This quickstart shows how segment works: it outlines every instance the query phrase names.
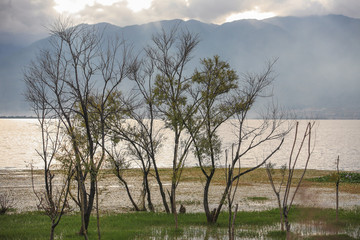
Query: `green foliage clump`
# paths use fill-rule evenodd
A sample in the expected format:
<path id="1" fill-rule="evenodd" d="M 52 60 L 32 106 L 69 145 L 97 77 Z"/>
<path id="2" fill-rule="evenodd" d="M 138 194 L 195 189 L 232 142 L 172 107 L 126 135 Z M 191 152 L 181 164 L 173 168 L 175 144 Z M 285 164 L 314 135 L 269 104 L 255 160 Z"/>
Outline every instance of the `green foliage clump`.
<path id="1" fill-rule="evenodd" d="M 339 174 L 340 178 L 340 182 L 347 183 L 360 183 L 360 173 L 350 172 L 340 172 Z M 325 176 L 308 179 L 309 181 L 318 182 L 335 182 L 336 180 L 337 174 L 335 173 L 333 174 L 327 175 Z"/>
<path id="2" fill-rule="evenodd" d="M 266 197 L 258 197 L 254 196 L 256 197 L 248 197 L 247 199 L 251 201 L 265 201 L 270 199 Z"/>

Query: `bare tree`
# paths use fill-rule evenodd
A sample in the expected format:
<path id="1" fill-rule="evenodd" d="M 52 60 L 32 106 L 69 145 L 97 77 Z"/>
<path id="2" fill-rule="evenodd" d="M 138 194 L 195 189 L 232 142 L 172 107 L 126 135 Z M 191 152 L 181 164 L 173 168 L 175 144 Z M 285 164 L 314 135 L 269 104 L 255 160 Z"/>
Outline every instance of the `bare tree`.
<path id="1" fill-rule="evenodd" d="M 41 150 L 35 150 L 43 161 L 44 187 L 41 191 L 35 191 L 33 169 L 31 166 L 32 184 L 33 190 L 38 200 L 37 206 L 39 210 L 44 211 L 46 215 L 50 218 L 51 222 L 50 239 L 54 239 L 54 232 L 62 217 L 68 207 L 68 197 L 70 189 L 70 181 L 73 174 L 73 165 L 69 164 L 66 169 L 61 170 L 56 168 L 54 163 L 55 159 L 61 150 L 63 135 L 60 121 L 56 119 L 53 111 L 47 102 L 47 98 L 46 85 L 40 81 L 33 81 L 33 72 L 27 72 L 25 80 L 27 85 L 26 98 L 31 104 L 33 110 L 37 117 L 41 132 Z M 54 186 L 55 170 L 57 170 L 59 175 L 64 177 L 63 181 L 61 179 L 57 180 L 63 183 L 56 187 Z"/>
<path id="2" fill-rule="evenodd" d="M 111 109 L 108 108 L 110 96 L 119 88 L 120 83 L 127 75 L 127 60 L 129 49 L 123 41 L 105 39 L 102 33 L 93 27 L 85 25 L 73 26 L 70 20 L 59 20 L 50 28 L 51 36 L 50 48 L 42 51 L 37 59 L 33 61 L 25 74 L 26 83 L 35 82 L 35 87 L 44 85 L 43 89 L 39 88 L 33 91 L 45 92 L 44 97 L 48 105 L 59 120 L 67 135 L 69 145 L 71 149 L 71 156 L 66 160 L 73 161 L 75 169 L 75 179 L 78 187 L 76 196 L 72 194 L 72 198 L 80 207 L 82 226 L 80 232 L 87 239 L 87 230 L 97 191 L 97 176 L 105 157 L 105 153 L 107 133 L 105 126 L 106 119 L 111 115 Z M 88 181 L 89 188 L 85 187 Z"/>
<path id="3" fill-rule="evenodd" d="M 296 122 L 295 133 L 293 143 L 289 157 L 288 164 L 287 168 L 283 168 L 282 178 L 279 189 L 276 190 L 273 179 L 272 175 L 271 166 L 268 166 L 267 171 L 270 182 L 275 193 L 277 195 L 278 201 L 280 201 L 280 194 L 283 183 L 285 183 L 284 194 L 282 198 L 281 204 L 279 203 L 279 208 L 282 213 L 281 219 L 281 223 L 284 221 L 287 234 L 287 239 L 291 238 L 290 237 L 290 223 L 288 217 L 295 198 L 307 169 L 314 146 L 314 143 L 312 137 L 312 132 L 315 122 L 309 122 L 307 125 L 303 135 L 299 140 L 298 136 L 299 126 L 299 122 Z M 294 187 L 293 184 L 294 184 L 293 179 L 296 166 L 300 158 L 305 158 L 305 165 L 298 181 L 295 185 L 295 190 L 290 190 Z M 283 224 L 281 224 L 281 229 L 283 230 Z M 285 182 L 283 181 L 285 176 Z"/>
<path id="4" fill-rule="evenodd" d="M 284 226 L 283 215 L 281 198 L 280 193 L 281 193 L 281 189 L 284 183 L 286 172 L 287 167 L 284 165 L 282 166 L 280 172 L 281 176 L 281 180 L 278 188 L 275 187 L 273 176 L 275 173 L 274 169 L 274 164 L 270 163 L 266 164 L 266 170 L 270 183 L 275 194 L 277 198 L 279 211 L 280 217 L 280 221 L 281 231 L 284 231 Z"/>

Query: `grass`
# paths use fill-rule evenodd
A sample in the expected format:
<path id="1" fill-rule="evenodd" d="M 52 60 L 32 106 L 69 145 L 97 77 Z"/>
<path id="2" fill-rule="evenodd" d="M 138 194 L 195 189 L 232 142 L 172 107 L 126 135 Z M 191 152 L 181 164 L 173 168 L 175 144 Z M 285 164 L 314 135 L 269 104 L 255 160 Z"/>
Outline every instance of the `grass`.
<path id="1" fill-rule="evenodd" d="M 340 182 L 343 183 L 360 183 L 360 173 L 346 172 L 341 172 L 339 173 L 340 177 Z M 334 183 L 336 179 L 336 174 L 332 173 L 334 174 L 329 174 L 324 176 L 307 179 L 310 181 L 317 182 L 330 182 Z"/>
<path id="2" fill-rule="evenodd" d="M 101 231 L 103 239 L 147 239 L 151 238 L 158 239 L 169 238 L 167 239 L 180 238 L 185 238 L 189 239 L 197 237 L 202 238 L 207 234 L 213 236 L 219 236 L 219 239 L 226 238 L 228 217 L 226 213 L 222 213 L 219 218 L 218 223 L 213 225 L 207 225 L 204 213 L 183 214 L 179 215 L 179 229 L 175 231 L 174 226 L 173 216 L 163 213 L 137 212 L 139 213 L 107 214 L 101 216 Z M 28 213 L 4 215 L 0 216 L 0 239 L 47 239 L 49 234 L 49 218 L 38 212 L 28 212 Z M 360 208 L 352 211 L 341 210 L 339 223 L 335 221 L 335 211 L 331 209 L 324 209 L 302 208 L 295 207 L 291 215 L 290 222 L 302 222 L 309 218 L 313 221 L 325 222 L 331 226 L 336 226 L 341 229 L 349 225 L 358 225 L 360 222 Z M 260 238 L 259 229 L 266 228 L 266 226 L 278 226 L 278 209 L 256 212 L 239 212 L 237 216 L 237 227 L 236 236 L 240 238 Z M 59 225 L 55 230 L 55 234 L 58 239 L 84 239 L 77 234 L 80 226 L 80 216 L 76 214 L 64 216 Z M 97 239 L 96 224 L 96 218 L 92 216 L 89 228 L 89 239 Z M 269 238 L 276 239 L 282 239 L 284 232 L 274 230 L 267 233 Z M 350 238 L 344 238 L 345 234 L 342 239 L 352 239 Z"/>
<path id="3" fill-rule="evenodd" d="M 253 197 L 247 197 L 248 200 L 253 201 L 261 201 L 259 202 L 269 200 L 269 198 L 265 197 L 259 197 L 255 196 Z"/>
<path id="4" fill-rule="evenodd" d="M 215 239 L 224 239 L 227 233 L 227 225 L 228 217 L 227 213 L 222 213 L 216 225 L 208 225 L 204 213 L 179 214 L 179 229 L 175 231 L 173 216 L 162 213 L 151 213 L 141 212 L 139 213 L 128 213 L 120 214 L 110 213 L 101 215 L 101 231 L 103 239 L 173 239 L 196 238 L 201 239 L 208 235 Z M 9 215 L 0 215 L 0 239 L 48 239 L 50 227 L 49 218 L 38 212 L 18 213 L 13 212 Z M 278 231 L 279 223 L 279 215 L 278 208 L 266 211 L 252 212 L 239 212 L 237 216 L 237 225 L 236 235 L 238 239 L 245 238 L 284 239 L 284 232 Z M 348 226 L 360 226 L 360 208 L 350 211 L 341 209 L 338 223 L 335 221 L 336 217 L 335 210 L 329 209 L 303 208 L 294 206 L 290 214 L 290 222 L 298 223 L 310 221 L 325 223 L 329 228 L 344 229 Z M 84 239 L 76 234 L 80 227 L 80 215 L 74 214 L 64 216 L 55 232 L 57 239 Z M 334 171 L 307 170 L 302 186 L 306 187 L 335 188 L 334 181 L 328 177 L 333 175 Z M 252 185 L 256 183 L 269 184 L 265 169 L 262 168 L 244 175 L 240 180 L 240 185 Z M 360 186 L 356 180 L 360 174 L 344 173 L 342 182 L 340 186 L 340 191 L 359 194 Z M 200 168 L 184 168 L 181 181 L 186 182 L 205 181 Z M 344 233 L 339 235 L 315 236 L 307 236 L 307 239 L 354 239 Z M 214 185 L 225 185 L 224 169 L 217 169 L 213 181 Z M 97 239 L 96 224 L 96 218 L 92 216 L 89 228 L 89 239 Z M 160 174 L 163 181 L 171 181 L 171 169 L 161 169 Z M 137 169 L 124 170 L 124 176 L 141 177 L 141 171 Z M 267 201 L 267 197 L 255 196 L 246 198 L 250 201 Z M 296 169 L 293 184 L 296 184 L 303 171 Z M 274 178 L 275 182 L 280 181 L 280 170 L 275 169 Z M 104 170 L 101 178 L 114 177 L 110 171 Z M 183 200 L 182 204 L 201 204 L 201 202 L 193 200 Z M 262 234 L 258 230 L 263 230 Z"/>

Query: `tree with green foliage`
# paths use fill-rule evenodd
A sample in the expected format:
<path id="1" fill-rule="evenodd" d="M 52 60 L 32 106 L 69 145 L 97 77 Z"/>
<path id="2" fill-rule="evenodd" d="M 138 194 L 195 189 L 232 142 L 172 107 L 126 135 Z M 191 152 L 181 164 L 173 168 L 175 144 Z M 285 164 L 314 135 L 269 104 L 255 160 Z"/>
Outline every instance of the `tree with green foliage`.
<path id="1" fill-rule="evenodd" d="M 219 60 L 218 55 L 211 59 L 205 59 L 202 61 L 203 69 L 194 73 L 193 80 L 198 86 L 198 90 L 200 97 L 200 103 L 197 109 L 197 116 L 187 123 L 189 132 L 192 137 L 194 146 L 194 152 L 202 172 L 206 179 L 204 190 L 204 208 L 208 222 L 212 224 L 216 222 L 226 199 L 232 186 L 241 176 L 254 170 L 265 164 L 268 159 L 279 149 L 283 142 L 284 136 L 288 133 L 288 129 L 281 130 L 281 127 L 284 122 L 281 115 L 275 108 L 267 113 L 257 126 L 247 126 L 247 117 L 249 112 L 253 107 L 257 99 L 265 94 L 267 89 L 271 84 L 273 80 L 272 73 L 273 66 L 276 61 L 270 62 L 264 72 L 260 74 L 250 74 L 244 75 L 240 80 L 235 71 L 231 69 L 228 63 Z M 226 122 L 231 123 L 235 128 L 235 132 L 236 136 L 235 141 L 232 145 L 232 151 L 231 158 L 225 163 L 226 171 L 226 185 L 220 201 L 216 209 L 210 210 L 208 200 L 209 190 L 213 176 L 220 163 L 220 155 L 223 150 L 221 144 L 221 140 L 218 135 L 218 129 Z M 244 171 L 240 172 L 240 163 L 242 158 L 251 152 L 259 149 L 267 142 L 273 142 L 278 140 L 278 145 L 257 165 Z M 233 172 L 238 165 L 238 173 Z M 233 192 L 233 196 L 235 196 L 236 188 Z"/>
<path id="2" fill-rule="evenodd" d="M 153 91 L 154 103 L 161 119 L 165 122 L 165 127 L 169 129 L 173 132 L 173 142 L 172 173 L 171 190 L 168 191 L 171 207 L 171 211 L 174 215 L 176 228 L 177 226 L 176 189 L 179 183 L 183 167 L 191 145 L 192 139 L 188 137 L 184 137 L 185 129 L 185 123 L 193 114 L 196 108 L 197 103 L 189 101 L 188 95 L 191 85 L 191 78 L 187 78 L 184 72 L 186 66 L 191 59 L 191 55 L 199 41 L 198 36 L 187 31 L 180 32 L 177 25 L 168 31 L 164 29 L 152 38 L 153 45 L 146 48 L 147 57 L 155 68 L 155 79 Z"/>
<path id="3" fill-rule="evenodd" d="M 234 90 L 238 87 L 237 83 L 238 77 L 236 73 L 227 62 L 221 61 L 219 55 L 212 58 L 206 58 L 201 61 L 202 67 L 200 70 L 196 70 L 192 78 L 192 83 L 196 86 L 193 95 L 200 99 L 200 103 L 195 114 L 185 122 L 188 131 L 192 138 L 194 149 L 194 153 L 197 159 L 202 172 L 206 179 L 204 188 L 203 203 L 208 222 L 212 222 L 211 211 L 209 207 L 209 188 L 216 169 L 222 151 L 221 146 L 221 141 L 217 133 L 219 127 L 234 115 L 235 108 L 230 107 L 228 100 L 235 94 Z"/>

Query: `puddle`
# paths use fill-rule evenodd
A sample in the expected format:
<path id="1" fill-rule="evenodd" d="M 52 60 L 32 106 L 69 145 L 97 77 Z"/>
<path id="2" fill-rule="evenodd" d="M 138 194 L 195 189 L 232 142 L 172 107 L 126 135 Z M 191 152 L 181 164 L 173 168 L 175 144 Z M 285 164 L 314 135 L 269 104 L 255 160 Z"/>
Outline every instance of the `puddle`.
<path id="1" fill-rule="evenodd" d="M 228 228 L 221 228 L 200 226 L 182 227 L 180 225 L 180 230 L 175 233 L 173 229 L 156 227 L 152 227 L 152 235 L 149 239 L 157 240 L 158 239 L 174 239 L 217 240 L 223 240 L 228 239 Z M 292 223 L 292 232 L 301 238 L 304 237 L 318 235 L 330 235 L 345 234 L 356 239 L 360 237 L 360 226 L 348 225 L 345 227 L 341 227 L 329 226 L 328 224 L 321 222 L 309 222 L 305 223 Z M 272 225 L 262 226 L 262 227 L 246 225 L 236 229 L 235 234 L 235 239 L 244 239 L 248 240 L 257 239 L 272 239 L 267 236 L 270 231 L 278 231 L 280 228 L 279 224 Z M 141 237 L 137 239 L 142 239 Z"/>

